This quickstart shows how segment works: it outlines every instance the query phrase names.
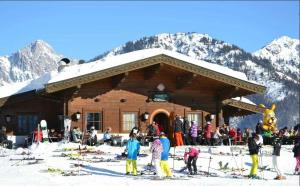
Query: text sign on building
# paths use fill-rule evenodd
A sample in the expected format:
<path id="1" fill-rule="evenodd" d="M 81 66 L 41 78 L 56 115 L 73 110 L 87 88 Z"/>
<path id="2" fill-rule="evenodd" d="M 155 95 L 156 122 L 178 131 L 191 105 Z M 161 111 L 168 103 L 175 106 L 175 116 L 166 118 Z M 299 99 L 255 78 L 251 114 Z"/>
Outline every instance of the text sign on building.
<path id="1" fill-rule="evenodd" d="M 170 95 L 168 93 L 162 92 L 156 92 L 152 94 L 152 101 L 155 102 L 166 102 L 170 100 Z"/>

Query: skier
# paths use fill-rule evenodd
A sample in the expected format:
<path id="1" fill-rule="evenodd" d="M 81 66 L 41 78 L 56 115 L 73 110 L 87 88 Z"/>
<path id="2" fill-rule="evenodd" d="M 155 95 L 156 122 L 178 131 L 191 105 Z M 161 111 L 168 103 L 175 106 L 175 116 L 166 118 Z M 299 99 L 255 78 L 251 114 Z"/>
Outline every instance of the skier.
<path id="1" fill-rule="evenodd" d="M 199 149 L 192 147 L 188 147 L 190 148 L 186 148 L 185 151 L 184 156 L 184 160 L 187 165 L 189 172 L 190 175 L 196 175 L 197 173 L 197 164 L 196 166 L 198 156 L 200 151 Z M 192 164 L 193 166 L 193 171 L 192 168 Z"/>
<path id="2" fill-rule="evenodd" d="M 282 142 L 281 138 L 278 136 L 279 137 L 275 137 L 275 139 L 273 141 L 273 147 L 272 160 L 273 166 L 277 174 L 277 176 L 273 179 L 280 180 L 285 179 L 284 175 L 283 177 L 278 167 L 277 162 L 277 156 L 280 156 L 280 153 Z"/>
<path id="3" fill-rule="evenodd" d="M 162 178 L 162 173 L 160 165 L 161 156 L 163 149 L 163 147 L 161 141 L 158 139 L 156 139 L 153 143 L 151 147 L 150 152 L 152 152 L 152 161 L 154 164 L 155 169 L 157 178 L 160 179 Z"/>
<path id="4" fill-rule="evenodd" d="M 172 177 L 172 173 L 169 167 L 168 160 L 169 153 L 170 147 L 170 142 L 168 138 L 166 137 L 164 132 L 161 132 L 160 135 L 160 140 L 162 144 L 163 148 L 163 150 L 161 154 L 161 158 L 160 165 L 162 169 L 163 174 L 168 177 Z"/>
<path id="5" fill-rule="evenodd" d="M 297 141 L 297 144 L 296 142 L 293 148 L 294 156 L 296 159 L 296 163 L 295 170 L 294 174 L 296 174 L 300 175 L 300 141 Z"/>
<path id="6" fill-rule="evenodd" d="M 179 115 L 176 115 L 173 125 L 174 129 L 174 135 L 176 146 L 182 146 L 183 144 L 182 135 L 182 131 L 183 121 L 182 123 L 181 119 Z"/>
<path id="7" fill-rule="evenodd" d="M 136 163 L 137 157 L 139 153 L 140 148 L 140 144 L 138 140 L 136 138 L 136 133 L 133 133 L 127 143 L 127 145 L 125 151 L 127 151 L 126 171 L 126 175 L 129 175 L 131 171 L 130 170 L 132 164 L 133 177 L 137 175 L 137 165 Z"/>
<path id="8" fill-rule="evenodd" d="M 130 133 L 129 136 L 130 137 L 132 137 L 134 134 L 136 138 L 139 134 L 140 133 L 140 129 L 136 126 L 132 128 Z"/>
<path id="9" fill-rule="evenodd" d="M 259 136 L 257 134 L 253 134 L 253 137 L 249 138 L 248 143 L 249 152 L 252 160 L 252 164 L 251 171 L 248 178 L 259 179 L 258 175 L 257 177 L 258 161 L 258 154 L 259 150 L 261 147 L 262 146 L 258 145 L 259 141 Z"/>

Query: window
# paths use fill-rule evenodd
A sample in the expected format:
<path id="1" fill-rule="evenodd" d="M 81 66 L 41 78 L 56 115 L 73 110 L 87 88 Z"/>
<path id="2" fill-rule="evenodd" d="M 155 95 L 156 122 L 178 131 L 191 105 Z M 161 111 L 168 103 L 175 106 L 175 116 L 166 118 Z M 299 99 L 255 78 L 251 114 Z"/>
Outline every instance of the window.
<path id="1" fill-rule="evenodd" d="M 130 131 L 133 127 L 138 126 L 138 116 L 137 112 L 126 112 L 124 113 L 123 114 L 123 130 L 126 131 Z"/>
<path id="2" fill-rule="evenodd" d="M 86 119 L 87 123 L 87 130 L 91 130 L 90 129 L 93 125 L 97 131 L 98 130 L 102 131 L 102 113 L 94 113 L 88 112 L 90 113 L 86 113 L 87 121 Z"/>
<path id="3" fill-rule="evenodd" d="M 201 126 L 202 122 L 202 120 L 201 113 L 189 113 L 188 112 L 187 117 L 190 123 L 192 121 L 197 121 L 195 122 L 199 125 L 197 126 Z"/>
<path id="4" fill-rule="evenodd" d="M 25 114 L 27 115 L 18 115 L 18 128 L 17 130 L 18 134 L 28 134 L 34 131 L 34 129 L 38 127 L 37 124 L 38 126 L 38 116 L 36 115 L 29 115 Z"/>

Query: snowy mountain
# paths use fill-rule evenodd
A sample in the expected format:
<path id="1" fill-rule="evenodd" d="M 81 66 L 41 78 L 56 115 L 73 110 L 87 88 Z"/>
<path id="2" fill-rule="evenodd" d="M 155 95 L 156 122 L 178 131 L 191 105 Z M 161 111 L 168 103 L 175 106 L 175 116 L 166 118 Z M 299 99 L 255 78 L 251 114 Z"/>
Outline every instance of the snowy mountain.
<path id="1" fill-rule="evenodd" d="M 262 59 L 268 59 L 268 60 L 278 73 L 280 75 L 287 76 L 284 78 L 292 79 L 296 81 L 297 83 L 297 78 L 299 78 L 299 70 L 300 66 L 299 51 L 300 49 L 299 40 L 290 38 L 286 36 L 284 36 L 277 39 L 276 39 L 261 49 L 253 53 L 253 55 L 258 57 Z"/>
<path id="2" fill-rule="evenodd" d="M 206 34 L 192 33 L 178 33 L 172 34 L 164 33 L 157 35 L 143 38 L 135 41 L 131 41 L 110 51 L 96 57 L 90 61 L 96 60 L 137 50 L 152 48 L 161 48 L 181 53 L 200 60 L 204 60 L 213 63 L 226 66 L 235 70 L 243 72 L 247 75 L 248 79 L 253 80 L 266 86 L 267 90 L 264 96 L 259 95 L 249 96 L 249 99 L 258 104 L 262 103 L 269 107 L 273 103 L 277 103 L 277 115 L 279 119 L 278 124 L 281 126 L 292 126 L 299 122 L 299 40 L 290 38 L 286 36 L 276 39 L 265 47 L 253 54 L 247 52 L 235 45 L 213 38 Z M 248 116 L 247 120 L 242 120 L 239 118 L 232 120 L 243 128 L 249 125 L 253 127 L 261 116 L 256 115 L 254 116 Z"/>
<path id="3" fill-rule="evenodd" d="M 161 48 L 181 53 L 194 58 L 225 66 L 238 71 L 243 72 L 247 75 L 248 79 L 258 82 L 266 86 L 267 90 L 265 96 L 257 95 L 247 97 L 256 104 L 264 103 L 268 108 L 272 103 L 276 103 L 277 107 L 276 113 L 279 120 L 278 123 L 281 127 L 286 125 L 292 126 L 299 122 L 299 66 L 299 40 L 290 38 L 286 36 L 276 39 L 261 49 L 252 54 L 247 52 L 235 45 L 213 38 L 206 34 L 192 33 L 178 33 L 172 34 L 165 33 L 154 36 L 145 37 L 135 41 L 130 41 L 119 47 L 98 56 L 89 61 L 92 61 L 133 51 L 150 48 Z M 28 46 L 9 56 L 4 56 L 0 57 L 0 85 L 36 78 L 44 73 L 57 69 L 57 62 L 63 57 L 56 53 L 50 45 L 43 41 L 37 40 Z M 234 118 L 231 123 L 237 124 L 244 128 L 247 126 L 253 127 L 261 116 L 259 115 L 251 115 L 246 118 L 248 119 Z"/>
<path id="4" fill-rule="evenodd" d="M 0 57 L 0 85 L 3 85 L 9 83 L 25 81 L 25 80 L 37 78 L 47 72 L 57 69 L 58 64 L 57 63 L 62 57 L 62 55 L 57 54 L 49 44 L 41 40 L 37 40 L 24 48 L 13 54 L 9 56 L 4 56 Z"/>

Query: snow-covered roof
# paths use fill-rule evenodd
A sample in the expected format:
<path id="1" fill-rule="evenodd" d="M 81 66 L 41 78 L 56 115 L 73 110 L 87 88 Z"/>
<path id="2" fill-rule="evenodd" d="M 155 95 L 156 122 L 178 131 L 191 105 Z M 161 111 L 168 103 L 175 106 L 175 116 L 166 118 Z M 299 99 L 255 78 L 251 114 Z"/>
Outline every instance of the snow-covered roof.
<path id="1" fill-rule="evenodd" d="M 253 84 L 254 82 L 248 80 L 245 74 L 228 68 L 220 65 L 210 63 L 200 60 L 198 60 L 176 52 L 160 49 L 146 49 L 123 54 L 88 63 L 75 65 L 66 67 L 60 72 L 54 71 L 48 73 L 36 79 L 29 81 L 22 82 L 0 87 L 0 98 L 2 98 L 21 93 L 33 90 L 43 89 L 47 84 L 54 83 L 81 76 L 115 67 L 126 64 L 160 55 L 164 55 L 172 57 L 182 61 L 188 63 L 222 74 L 241 80 L 248 82 Z"/>
<path id="2" fill-rule="evenodd" d="M 246 103 L 253 105 L 257 105 L 255 103 L 248 99 L 244 97 L 234 97 L 236 98 L 232 98 L 232 99 Z"/>

